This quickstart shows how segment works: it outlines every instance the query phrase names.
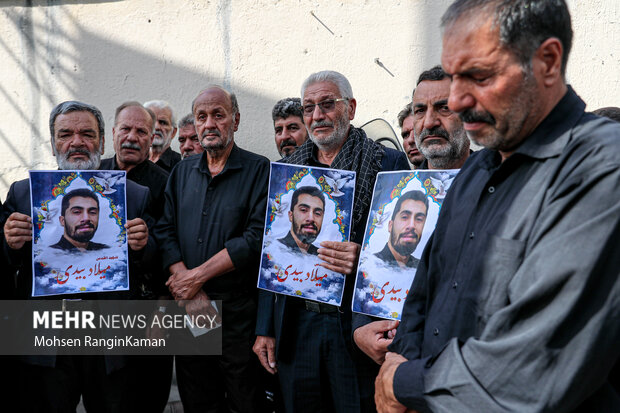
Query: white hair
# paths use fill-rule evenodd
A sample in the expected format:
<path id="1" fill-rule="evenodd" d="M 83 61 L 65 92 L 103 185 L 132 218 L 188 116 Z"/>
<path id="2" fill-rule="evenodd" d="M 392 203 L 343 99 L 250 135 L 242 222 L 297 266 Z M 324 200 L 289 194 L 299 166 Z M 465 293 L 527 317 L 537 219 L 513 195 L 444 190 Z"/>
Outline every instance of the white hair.
<path id="1" fill-rule="evenodd" d="M 340 73 L 335 71 L 325 70 L 327 71 L 322 71 L 311 74 L 303 83 L 301 89 L 301 97 L 303 98 L 306 88 L 311 85 L 320 82 L 329 82 L 334 84 L 338 87 L 341 97 L 351 99 L 353 98 L 352 88 L 346 77 Z"/>
<path id="2" fill-rule="evenodd" d="M 170 110 L 171 114 L 171 125 L 173 128 L 177 127 L 177 122 L 174 110 L 173 109 L 167 101 L 161 100 L 152 100 L 144 103 L 143 106 L 146 108 L 155 107 L 161 109 L 166 109 Z"/>

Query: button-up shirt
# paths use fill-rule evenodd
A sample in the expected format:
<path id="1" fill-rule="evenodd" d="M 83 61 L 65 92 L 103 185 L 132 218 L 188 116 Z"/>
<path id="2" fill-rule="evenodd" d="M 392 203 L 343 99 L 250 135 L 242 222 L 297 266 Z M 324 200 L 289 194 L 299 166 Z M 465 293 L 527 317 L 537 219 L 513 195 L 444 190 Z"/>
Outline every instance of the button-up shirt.
<path id="1" fill-rule="evenodd" d="M 584 113 L 584 102 L 570 89 L 547 117 L 507 160 L 502 163 L 499 153 L 486 149 L 472 155 L 454 181 L 442 207 L 435 231 L 425 250 L 403 310 L 402 321 L 391 349 L 410 360 L 398 366 L 394 378 L 394 391 L 398 400 L 415 410 L 439 412 L 474 411 L 488 412 L 509 411 L 573 411 L 579 406 L 587 411 L 620 411 L 619 399 L 608 379 L 620 355 L 620 128 L 619 124 Z"/>
<path id="2" fill-rule="evenodd" d="M 207 164 L 207 152 L 186 159 L 173 169 L 165 191 L 164 213 L 155 230 L 155 236 L 161 249 L 164 269 L 181 260 L 190 269 L 199 266 L 226 247 L 236 270 L 205 282 L 203 289 L 208 293 L 225 294 L 249 292 L 255 288 L 258 272 L 266 205 L 270 164 L 267 158 L 241 149 L 234 145 L 224 168 L 218 175 L 212 177 Z"/>

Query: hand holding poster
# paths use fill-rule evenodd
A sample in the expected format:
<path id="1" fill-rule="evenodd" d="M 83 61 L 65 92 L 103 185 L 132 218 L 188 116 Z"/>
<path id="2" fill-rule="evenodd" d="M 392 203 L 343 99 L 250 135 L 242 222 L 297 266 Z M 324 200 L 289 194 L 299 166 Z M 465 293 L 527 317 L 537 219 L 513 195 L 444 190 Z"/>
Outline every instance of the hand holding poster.
<path id="1" fill-rule="evenodd" d="M 400 320 L 403 305 L 414 278 L 421 254 L 435 227 L 440 208 L 447 191 L 458 170 L 426 170 L 422 171 L 383 172 L 378 174 L 373 195 L 372 203 L 359 262 L 352 307 L 353 311 L 378 317 Z"/>
<path id="2" fill-rule="evenodd" d="M 270 177 L 267 212 L 258 287 L 274 292 L 337 305 L 341 303 L 345 277 L 321 266 L 317 251 L 322 241 L 347 241 L 349 236 L 353 196 L 355 185 L 355 172 L 321 168 L 272 163 Z"/>
<path id="3" fill-rule="evenodd" d="M 124 171 L 30 171 L 33 232 L 33 284 L 32 297 L 38 296 L 123 290 L 129 290 L 127 242 L 125 206 L 126 202 L 125 190 L 126 179 Z"/>

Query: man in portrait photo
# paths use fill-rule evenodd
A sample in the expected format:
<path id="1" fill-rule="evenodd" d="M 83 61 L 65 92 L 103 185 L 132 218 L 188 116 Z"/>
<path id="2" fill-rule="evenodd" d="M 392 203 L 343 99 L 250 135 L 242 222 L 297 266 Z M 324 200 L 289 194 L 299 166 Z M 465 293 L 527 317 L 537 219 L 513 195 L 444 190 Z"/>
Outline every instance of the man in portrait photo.
<path id="1" fill-rule="evenodd" d="M 51 246 L 51 248 L 74 252 L 99 250 L 110 247 L 108 245 L 97 243 L 91 241 L 97 231 L 99 219 L 99 201 L 96 194 L 89 189 L 83 188 L 68 192 L 63 198 L 61 206 L 61 214 L 59 220 L 64 229 L 64 233 L 59 242 Z"/>
<path id="2" fill-rule="evenodd" d="M 403 194 L 398 200 L 388 226 L 390 237 L 384 248 L 374 255 L 387 264 L 404 268 L 417 268 L 419 260 L 411 255 L 417 247 L 420 241 L 426 220 L 428 209 L 428 199 L 424 193 L 420 191 L 415 190 Z"/>
<path id="3" fill-rule="evenodd" d="M 293 194 L 291 201 L 291 205 L 288 215 L 291 225 L 291 229 L 285 237 L 277 240 L 292 250 L 313 255 L 318 255 L 318 248 L 311 243 L 318 237 L 321 230 L 325 209 L 325 198 L 323 193 L 318 188 L 311 186 L 303 186 L 296 189 Z"/>

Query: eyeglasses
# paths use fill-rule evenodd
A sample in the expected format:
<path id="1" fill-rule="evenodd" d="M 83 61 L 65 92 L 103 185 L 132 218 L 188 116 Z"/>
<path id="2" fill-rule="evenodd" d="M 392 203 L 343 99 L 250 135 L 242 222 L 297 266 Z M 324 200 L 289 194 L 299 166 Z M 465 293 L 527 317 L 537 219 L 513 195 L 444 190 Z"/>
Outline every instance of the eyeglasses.
<path id="1" fill-rule="evenodd" d="M 311 115 L 314 111 L 316 106 L 320 106 L 319 107 L 323 113 L 327 113 L 333 111 L 337 102 L 344 101 L 348 101 L 348 98 L 340 98 L 338 99 L 330 99 L 314 104 L 309 104 L 301 106 L 305 115 Z"/>

